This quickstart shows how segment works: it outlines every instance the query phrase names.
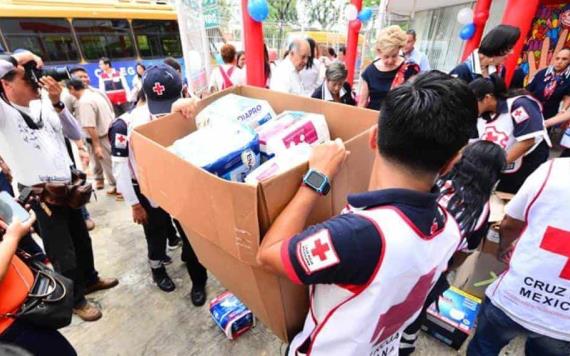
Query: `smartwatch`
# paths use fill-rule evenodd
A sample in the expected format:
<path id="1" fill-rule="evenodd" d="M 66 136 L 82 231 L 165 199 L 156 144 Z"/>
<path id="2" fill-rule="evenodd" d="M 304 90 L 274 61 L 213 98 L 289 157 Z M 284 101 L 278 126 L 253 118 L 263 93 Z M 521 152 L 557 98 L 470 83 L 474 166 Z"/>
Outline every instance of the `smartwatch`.
<path id="1" fill-rule="evenodd" d="M 303 184 L 312 189 L 318 193 L 322 195 L 326 195 L 330 190 L 330 182 L 327 176 L 313 169 L 309 169 L 309 170 L 305 175 L 303 179 Z"/>
<path id="2" fill-rule="evenodd" d="M 54 108 L 60 110 L 60 111 L 64 109 L 65 108 L 65 104 L 61 101 L 57 102 L 59 103 L 52 104 Z"/>

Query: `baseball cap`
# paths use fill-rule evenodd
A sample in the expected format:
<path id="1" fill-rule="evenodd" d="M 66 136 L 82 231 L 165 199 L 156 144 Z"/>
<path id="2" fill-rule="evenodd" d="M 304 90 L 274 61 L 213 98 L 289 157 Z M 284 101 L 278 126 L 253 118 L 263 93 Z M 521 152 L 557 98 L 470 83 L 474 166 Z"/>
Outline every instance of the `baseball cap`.
<path id="1" fill-rule="evenodd" d="M 171 67 L 165 64 L 159 64 L 147 68 L 142 79 L 143 82 L 142 89 L 146 96 L 149 110 L 151 114 L 156 115 L 170 113 L 172 104 L 181 97 L 182 85 L 182 81 L 178 73 Z"/>

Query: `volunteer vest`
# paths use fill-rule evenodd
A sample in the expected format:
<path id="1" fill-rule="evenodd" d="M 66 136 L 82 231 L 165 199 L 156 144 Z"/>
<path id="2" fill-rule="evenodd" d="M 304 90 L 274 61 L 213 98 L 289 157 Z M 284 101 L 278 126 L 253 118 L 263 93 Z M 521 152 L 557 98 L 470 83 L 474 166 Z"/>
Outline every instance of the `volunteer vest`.
<path id="1" fill-rule="evenodd" d="M 556 339 L 570 341 L 570 189 L 560 189 L 561 186 L 568 187 L 570 172 L 570 159 L 559 159 L 552 162 L 543 185 L 535 195 L 525 213 L 527 225 L 516 246 L 507 271 L 487 289 L 486 293 L 494 305 L 501 309 L 513 320 L 527 329 Z"/>
<path id="2" fill-rule="evenodd" d="M 231 77 L 234 71 L 235 67 L 233 66 L 230 67 L 227 72 L 224 70 L 222 66 L 219 66 L 219 70 L 222 77 L 223 81 L 221 89 L 222 90 L 232 87 L 234 85 L 231 79 Z"/>
<path id="3" fill-rule="evenodd" d="M 303 331 L 295 337 L 290 346 L 289 356 L 305 355 L 324 356 L 343 355 L 381 355 L 385 356 L 398 355 L 401 334 L 406 327 L 413 322 L 419 313 L 431 288 L 446 268 L 449 260 L 457 248 L 460 241 L 460 233 L 456 223 L 446 211 L 446 225 L 432 236 L 426 236 L 408 221 L 408 218 L 395 208 L 389 206 L 353 212 L 367 219 L 377 227 L 382 243 L 382 251 L 375 272 L 369 283 L 364 286 L 343 286 L 331 284 L 321 284 L 310 286 L 310 310 L 305 322 Z"/>
<path id="4" fill-rule="evenodd" d="M 120 105 L 127 102 L 127 94 L 125 89 L 123 86 L 122 80 L 120 72 L 114 70 L 111 74 L 102 71 L 100 78 L 104 81 L 104 85 L 105 91 L 111 102 L 115 105 Z"/>
<path id="5" fill-rule="evenodd" d="M 511 113 L 513 103 L 519 98 L 524 97 L 522 96 L 517 96 L 506 100 L 507 106 L 507 112 L 500 114 L 493 121 L 487 121 L 481 118 L 478 119 L 477 126 L 480 139 L 496 143 L 506 151 L 508 151 L 517 141 L 514 135 L 515 122 L 512 114 Z M 507 166 L 503 172 L 504 173 L 509 174 L 517 172 L 521 167 L 524 156 L 532 152 L 537 147 L 541 140 L 536 144 L 521 157 Z M 523 96 L 535 102 L 542 108 L 541 104 L 536 100 L 530 96 Z M 546 135 L 546 131 L 544 131 L 544 135 Z"/>

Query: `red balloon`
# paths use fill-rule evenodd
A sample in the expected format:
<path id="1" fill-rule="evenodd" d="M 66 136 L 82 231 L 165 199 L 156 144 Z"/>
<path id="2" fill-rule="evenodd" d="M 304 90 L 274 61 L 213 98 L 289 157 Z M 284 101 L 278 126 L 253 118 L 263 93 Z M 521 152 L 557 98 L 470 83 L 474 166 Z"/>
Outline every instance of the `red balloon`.
<path id="1" fill-rule="evenodd" d="M 350 29 L 355 31 L 359 31 L 361 26 L 361 22 L 357 19 L 349 22 L 349 27 Z"/>
<path id="2" fill-rule="evenodd" d="M 477 25 L 484 25 L 488 19 L 489 17 L 489 13 L 485 11 L 482 11 L 475 14 L 474 13 L 473 22 Z"/>

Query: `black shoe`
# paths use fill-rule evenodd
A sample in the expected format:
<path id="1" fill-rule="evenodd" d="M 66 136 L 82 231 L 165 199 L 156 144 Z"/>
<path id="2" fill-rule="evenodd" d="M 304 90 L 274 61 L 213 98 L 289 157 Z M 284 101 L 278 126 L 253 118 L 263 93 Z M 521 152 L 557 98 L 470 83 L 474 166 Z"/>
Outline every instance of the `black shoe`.
<path id="1" fill-rule="evenodd" d="M 168 275 L 165 268 L 161 267 L 156 269 L 151 269 L 152 273 L 153 280 L 160 289 L 165 292 L 171 292 L 175 290 L 176 286 Z"/>
<path id="2" fill-rule="evenodd" d="M 170 256 L 166 255 L 167 256 L 160 261 L 164 264 L 162 265 L 170 265 L 172 262 L 172 258 Z"/>
<path id="3" fill-rule="evenodd" d="M 168 250 L 173 251 L 171 250 L 175 250 L 178 248 L 182 245 L 182 241 L 180 237 L 176 235 L 173 237 L 169 237 L 168 240 L 167 247 L 168 245 Z"/>
<path id="4" fill-rule="evenodd" d="M 191 290 L 191 299 L 194 306 L 201 306 L 205 304 L 206 300 L 206 293 L 205 286 L 197 287 L 198 286 L 193 286 Z"/>

